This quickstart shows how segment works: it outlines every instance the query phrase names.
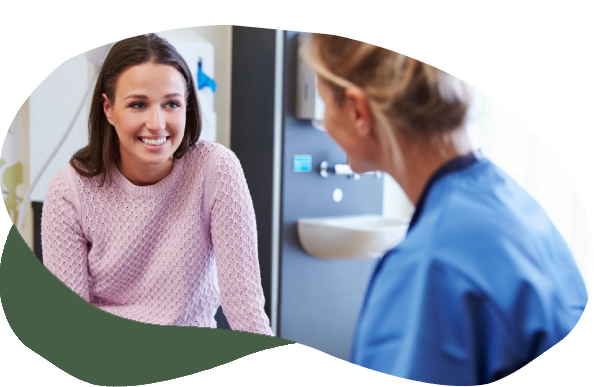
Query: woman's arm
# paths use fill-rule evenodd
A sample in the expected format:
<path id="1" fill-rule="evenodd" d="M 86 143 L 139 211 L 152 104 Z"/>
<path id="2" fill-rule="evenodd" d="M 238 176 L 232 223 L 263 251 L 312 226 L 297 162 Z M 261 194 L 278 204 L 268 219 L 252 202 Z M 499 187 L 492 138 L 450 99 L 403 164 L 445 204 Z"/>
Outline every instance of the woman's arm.
<path id="1" fill-rule="evenodd" d="M 43 206 L 41 228 L 41 233 L 43 253 L 43 263 L 51 272 L 81 297 L 88 301 L 90 300 L 89 291 L 89 277 L 87 263 L 87 241 L 83 234 L 75 204 L 74 194 L 71 189 L 67 174 L 71 172 L 65 167 L 53 178 L 48 186 L 45 196 Z"/>
<path id="2" fill-rule="evenodd" d="M 211 233 L 216 259 L 222 307 L 232 329 L 263 334 L 272 335 L 268 318 L 264 311 L 265 301 L 262 290 L 258 256 L 256 223 L 252 200 L 238 158 L 230 151 L 225 149 L 215 162 L 212 179 L 212 189 L 213 207 L 211 213 Z"/>

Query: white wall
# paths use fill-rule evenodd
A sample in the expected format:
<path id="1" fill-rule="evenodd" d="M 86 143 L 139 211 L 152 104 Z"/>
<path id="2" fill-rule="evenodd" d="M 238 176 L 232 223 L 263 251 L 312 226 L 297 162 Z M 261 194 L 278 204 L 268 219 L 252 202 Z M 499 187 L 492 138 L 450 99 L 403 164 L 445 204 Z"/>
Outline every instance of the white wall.
<path id="1" fill-rule="evenodd" d="M 217 142 L 230 148 L 231 124 L 231 120 L 230 116 L 231 108 L 231 76 L 232 34 L 232 26 L 224 25 L 222 26 L 203 26 L 194 28 L 204 39 L 214 45 L 215 55 L 215 67 L 214 74 L 207 74 L 217 82 L 217 91 L 214 96 L 214 109 L 217 116 Z"/>
<path id="2" fill-rule="evenodd" d="M 66 61 L 47 77 L 35 90 L 29 98 L 30 125 L 29 130 L 30 138 L 29 147 L 31 180 L 35 177 L 71 123 L 87 89 L 92 79 L 90 70 L 92 66 L 87 60 L 84 53 Z M 31 201 L 43 201 L 45 191 L 50 180 L 63 166 L 67 165 L 70 158 L 76 151 L 86 145 L 88 140 L 87 128 L 88 106 L 85 106 L 79 120 L 62 146 L 41 177 L 31 196 Z"/>

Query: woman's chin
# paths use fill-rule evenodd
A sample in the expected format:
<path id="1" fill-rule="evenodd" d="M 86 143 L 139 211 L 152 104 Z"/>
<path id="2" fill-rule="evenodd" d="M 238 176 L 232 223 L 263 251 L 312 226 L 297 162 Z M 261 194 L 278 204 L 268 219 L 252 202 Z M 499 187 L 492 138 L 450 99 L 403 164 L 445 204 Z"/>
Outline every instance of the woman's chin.
<path id="1" fill-rule="evenodd" d="M 156 167 L 170 163 L 172 159 L 171 156 L 167 155 L 159 155 L 157 158 L 155 154 L 153 157 L 144 157 L 140 158 L 140 162 L 147 167 L 151 168 L 152 167 Z"/>

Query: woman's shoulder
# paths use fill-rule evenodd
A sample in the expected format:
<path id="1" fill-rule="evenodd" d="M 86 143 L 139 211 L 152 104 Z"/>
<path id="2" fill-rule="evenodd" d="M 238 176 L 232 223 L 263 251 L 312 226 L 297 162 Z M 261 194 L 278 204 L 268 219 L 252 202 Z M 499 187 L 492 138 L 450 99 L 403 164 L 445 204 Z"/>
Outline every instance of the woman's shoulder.
<path id="1" fill-rule="evenodd" d="M 102 183 L 104 179 L 103 177 L 103 173 L 99 173 L 93 176 L 85 176 L 84 174 L 89 172 L 88 167 L 77 161 L 73 161 L 73 163 L 70 163 L 63 167 L 61 171 L 62 171 L 65 177 L 69 179 L 72 183 L 78 187 L 87 186 L 91 186 L 98 187 L 103 185 Z M 105 172 L 105 179 L 108 183 L 109 179 L 109 173 L 107 169 Z"/>
<path id="2" fill-rule="evenodd" d="M 237 158 L 233 151 L 221 144 L 201 139 L 188 149 L 187 158 L 191 164 L 197 164 L 211 168 L 216 168 L 222 161 L 229 160 L 237 161 Z"/>
<path id="3" fill-rule="evenodd" d="M 51 178 L 48 185 L 48 189 L 60 189 L 61 187 L 63 190 L 65 185 L 69 185 L 70 181 L 75 178 L 76 170 L 70 164 L 66 164 Z"/>
<path id="4" fill-rule="evenodd" d="M 74 188 L 77 186 L 74 180 L 76 172 L 70 164 L 67 164 L 60 169 L 50 180 L 47 186 L 43 201 L 60 198 L 71 199 L 75 196 Z"/>
<path id="5" fill-rule="evenodd" d="M 68 196 L 75 195 L 86 187 L 97 187 L 101 186 L 101 174 L 91 177 L 82 176 L 77 169 L 70 162 L 61 168 L 52 178 L 49 183 L 46 192 L 59 191 L 63 194 L 68 194 Z M 78 164 L 77 167 L 84 171 L 85 169 L 82 165 Z"/>

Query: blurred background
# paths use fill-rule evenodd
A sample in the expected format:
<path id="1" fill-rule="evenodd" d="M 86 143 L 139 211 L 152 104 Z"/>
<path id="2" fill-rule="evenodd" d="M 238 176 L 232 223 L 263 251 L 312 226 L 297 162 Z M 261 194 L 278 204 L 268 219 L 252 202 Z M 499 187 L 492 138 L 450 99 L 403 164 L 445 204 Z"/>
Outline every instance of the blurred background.
<path id="1" fill-rule="evenodd" d="M 305 251 L 298 230 L 298 220 L 363 215 L 374 215 L 406 222 L 415 210 L 397 184 L 388 176 L 320 175 L 319 168 L 324 161 L 331 165 L 347 165 L 346 155 L 321 128 L 319 119 L 324 110 L 315 97 L 315 85 L 299 60 L 298 50 L 302 34 L 297 32 L 232 26 L 206 26 L 158 33 L 171 42 L 185 58 L 196 77 L 213 80 L 197 90 L 205 118 L 202 138 L 218 142 L 233 150 L 241 161 L 254 203 L 258 225 L 259 255 L 267 311 L 276 334 L 344 359 L 348 358 L 356 320 L 371 271 L 379 257 L 351 257 L 347 259 L 320 259 Z M 31 192 L 30 203 L 22 203 L 25 193 L 70 124 L 96 73 L 96 67 L 82 54 L 67 60 L 43 81 L 25 102 L 12 123 L 4 141 L 0 162 L 0 178 L 5 205 L 12 220 L 16 222 L 21 211 L 26 211 L 22 236 L 41 261 L 43 256 L 40 240 L 40 218 L 45 190 L 49 181 L 87 141 L 88 104 L 83 107 L 83 113 Z M 568 243 L 583 273 L 591 271 L 593 249 L 590 229 L 582 202 L 563 167 L 533 131 L 497 103 L 475 89 L 473 102 L 467 123 L 467 129 L 475 146 L 509 174 L 541 204 Z M 216 317 L 220 327 L 228 327 L 221 309 Z"/>

